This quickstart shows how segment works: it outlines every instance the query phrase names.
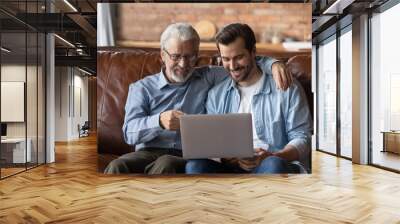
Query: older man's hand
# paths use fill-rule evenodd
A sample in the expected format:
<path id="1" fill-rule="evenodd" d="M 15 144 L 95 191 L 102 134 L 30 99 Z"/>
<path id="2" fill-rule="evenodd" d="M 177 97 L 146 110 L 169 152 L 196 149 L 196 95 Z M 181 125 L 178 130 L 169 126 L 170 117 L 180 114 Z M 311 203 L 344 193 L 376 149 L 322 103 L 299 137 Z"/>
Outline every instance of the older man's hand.
<path id="1" fill-rule="evenodd" d="M 278 61 L 278 62 L 273 63 L 272 68 L 272 74 L 278 89 L 282 90 L 286 90 L 287 89 L 291 86 L 293 82 L 293 78 L 291 73 L 288 70 L 286 66 L 283 62 Z"/>
<path id="2" fill-rule="evenodd" d="M 175 131 L 180 129 L 180 123 L 179 118 L 185 114 L 181 111 L 177 110 L 171 110 L 163 112 L 160 115 L 160 124 L 162 128 Z"/>

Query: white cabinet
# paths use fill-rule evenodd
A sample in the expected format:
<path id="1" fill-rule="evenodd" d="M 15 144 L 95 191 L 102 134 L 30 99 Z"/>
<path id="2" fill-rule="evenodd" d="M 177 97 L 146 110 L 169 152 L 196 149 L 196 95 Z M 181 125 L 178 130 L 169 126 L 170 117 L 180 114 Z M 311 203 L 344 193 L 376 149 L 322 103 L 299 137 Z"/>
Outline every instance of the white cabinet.
<path id="1" fill-rule="evenodd" d="M 9 138 L 5 139 L 1 139 L 1 149 L 2 159 L 5 159 L 6 163 L 20 163 L 31 162 L 32 160 L 32 155 L 31 151 L 32 146 L 32 142 L 30 138 L 26 139 L 26 143 L 24 138 Z M 25 149 L 25 144 L 27 143 L 26 152 Z"/>

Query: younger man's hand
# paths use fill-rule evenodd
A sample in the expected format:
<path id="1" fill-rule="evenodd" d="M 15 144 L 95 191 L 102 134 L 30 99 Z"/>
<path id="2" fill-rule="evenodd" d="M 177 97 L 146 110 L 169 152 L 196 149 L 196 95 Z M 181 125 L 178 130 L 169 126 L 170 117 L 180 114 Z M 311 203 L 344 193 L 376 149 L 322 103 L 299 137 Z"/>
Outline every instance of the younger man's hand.
<path id="1" fill-rule="evenodd" d="M 272 153 L 261 148 L 256 148 L 255 150 L 254 148 L 255 154 L 253 157 L 249 158 L 247 158 L 239 159 L 238 163 L 241 168 L 247 171 L 250 171 L 259 166 L 262 161 L 267 157 L 271 155 L 272 155 Z"/>

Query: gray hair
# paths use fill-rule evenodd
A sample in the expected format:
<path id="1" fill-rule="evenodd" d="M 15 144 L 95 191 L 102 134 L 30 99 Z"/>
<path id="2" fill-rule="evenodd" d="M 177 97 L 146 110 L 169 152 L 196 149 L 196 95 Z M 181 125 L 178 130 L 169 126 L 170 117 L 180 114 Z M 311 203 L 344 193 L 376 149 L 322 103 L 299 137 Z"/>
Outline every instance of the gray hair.
<path id="1" fill-rule="evenodd" d="M 196 41 L 197 46 L 200 42 L 200 38 L 197 32 L 190 24 L 186 23 L 175 23 L 170 25 L 162 32 L 160 40 L 161 48 L 162 49 L 166 49 L 168 43 L 170 39 L 177 39 L 181 41 L 186 41 L 191 40 Z"/>

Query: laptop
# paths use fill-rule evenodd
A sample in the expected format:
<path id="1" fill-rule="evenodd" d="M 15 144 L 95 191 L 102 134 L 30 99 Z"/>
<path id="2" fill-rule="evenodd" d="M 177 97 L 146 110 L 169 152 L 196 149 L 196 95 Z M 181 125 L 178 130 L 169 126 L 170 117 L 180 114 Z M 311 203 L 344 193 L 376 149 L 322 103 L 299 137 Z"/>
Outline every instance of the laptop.
<path id="1" fill-rule="evenodd" d="M 228 158 L 235 157 L 240 158 L 251 157 L 254 155 L 252 131 L 252 118 L 250 113 L 239 113 L 235 114 L 207 115 L 183 115 L 180 119 L 180 127 L 183 158 L 188 159 L 222 158 Z"/>

